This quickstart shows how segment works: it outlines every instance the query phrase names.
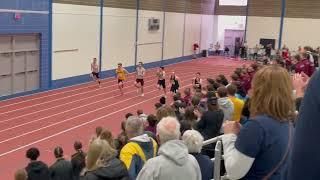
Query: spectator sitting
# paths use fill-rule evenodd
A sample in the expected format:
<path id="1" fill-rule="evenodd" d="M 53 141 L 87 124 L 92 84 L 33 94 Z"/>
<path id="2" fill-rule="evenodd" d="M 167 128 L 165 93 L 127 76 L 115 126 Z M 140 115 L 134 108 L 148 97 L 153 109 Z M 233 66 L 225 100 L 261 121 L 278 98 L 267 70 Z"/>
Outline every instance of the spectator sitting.
<path id="1" fill-rule="evenodd" d="M 126 121 L 127 120 L 121 122 L 121 131 L 117 138 L 115 139 L 114 144 L 115 142 L 115 147 L 118 151 L 119 153 L 120 151 L 126 143 L 127 143 L 128 139 L 125 132 Z"/>
<path id="2" fill-rule="evenodd" d="M 159 120 L 166 117 L 170 116 L 172 117 L 176 117 L 175 111 L 169 106 L 164 106 L 159 109 L 158 110 L 156 114 L 157 119 Z"/>
<path id="3" fill-rule="evenodd" d="M 237 91 L 237 87 L 233 84 L 232 84 L 228 86 L 227 89 L 229 99 L 231 100 L 234 105 L 234 111 L 233 118 L 229 120 L 237 121 L 235 122 L 240 122 L 242 111 L 244 106 L 244 102 L 241 100 L 235 97 L 235 95 Z"/>
<path id="4" fill-rule="evenodd" d="M 191 103 L 191 104 L 193 107 L 197 107 L 200 103 L 201 99 L 201 96 L 200 95 L 196 95 L 192 98 Z"/>
<path id="5" fill-rule="evenodd" d="M 191 122 L 186 120 L 184 120 L 180 122 L 180 134 L 184 134 L 184 132 L 188 130 L 192 130 L 193 129 L 192 126 Z"/>
<path id="6" fill-rule="evenodd" d="M 161 97 L 159 101 L 162 105 L 166 105 L 166 97 L 162 96 L 164 97 Z"/>
<path id="7" fill-rule="evenodd" d="M 292 96 L 292 82 L 289 74 L 287 70 L 275 65 L 271 65 L 263 68 L 256 73 L 252 83 L 253 87 L 250 102 L 250 112 L 253 119 L 248 121 L 241 129 L 239 123 L 232 121 L 225 124 L 224 129 L 225 134 L 222 138 L 224 153 L 225 166 L 229 179 L 286 179 L 286 168 L 288 163 L 288 157 L 292 144 L 291 140 L 293 135 L 293 128 L 288 119 L 294 111 L 294 102 Z"/>
<path id="8" fill-rule="evenodd" d="M 187 106 L 191 105 L 191 97 L 192 99 L 191 94 L 191 89 L 190 88 L 186 88 L 184 91 L 185 97 L 181 100 L 187 104 Z"/>
<path id="9" fill-rule="evenodd" d="M 219 136 L 223 121 L 224 117 L 223 111 L 219 109 L 218 105 L 218 101 L 216 97 L 215 97 L 208 99 L 208 111 L 202 114 L 198 111 L 197 110 L 194 112 L 196 115 L 200 120 L 196 123 L 195 128 L 197 130 L 201 133 L 205 140 L 206 140 Z M 216 145 L 213 144 L 206 146 L 203 149 L 203 153 L 207 155 L 212 158 L 214 157 L 214 150 L 215 146 Z"/>
<path id="10" fill-rule="evenodd" d="M 179 121 L 183 120 L 183 114 L 181 114 L 180 109 L 181 107 L 182 109 L 182 103 L 178 102 L 174 102 L 172 106 L 173 111 L 174 109 L 175 115 Z"/>
<path id="11" fill-rule="evenodd" d="M 76 152 L 76 153 L 72 155 L 71 160 L 72 168 L 73 170 L 74 180 L 79 180 L 81 171 L 84 169 L 85 165 L 85 161 L 86 153 L 85 154 L 82 150 L 82 143 L 80 141 L 76 141 L 74 144 L 74 148 Z"/>
<path id="12" fill-rule="evenodd" d="M 14 176 L 14 180 L 27 180 L 28 176 L 27 178 L 27 174 L 25 170 L 21 169 L 20 169 L 16 171 Z"/>
<path id="13" fill-rule="evenodd" d="M 159 103 L 155 103 L 155 105 L 154 105 L 156 110 L 157 110 L 163 106 L 163 104 Z"/>
<path id="14" fill-rule="evenodd" d="M 147 160 L 156 156 L 157 149 L 157 145 L 156 141 L 151 138 L 146 134 L 144 134 L 144 129 L 142 120 L 140 118 L 132 116 L 133 117 L 129 117 L 126 123 L 126 133 L 129 140 L 129 141 L 122 149 L 120 153 L 120 159 L 123 161 L 127 168 L 131 179 L 135 179 Z"/>
<path id="15" fill-rule="evenodd" d="M 158 121 L 155 115 L 152 114 L 147 117 L 148 125 L 145 129 L 145 131 L 148 131 L 154 133 L 152 134 L 156 134 L 156 125 Z"/>
<path id="16" fill-rule="evenodd" d="M 137 109 L 137 116 L 143 120 L 145 123 L 147 121 L 147 117 L 149 117 L 145 114 L 144 114 L 143 110 L 139 109 L 138 111 Z"/>
<path id="17" fill-rule="evenodd" d="M 187 107 L 185 111 L 184 120 L 188 121 L 191 125 L 193 128 L 197 122 L 198 118 L 194 113 L 195 109 L 193 106 L 188 106 L 190 107 Z"/>
<path id="18" fill-rule="evenodd" d="M 198 131 L 194 130 L 188 130 L 183 134 L 182 139 L 187 147 L 189 152 L 189 154 L 193 155 L 196 159 L 197 160 L 200 167 L 202 176 L 202 180 L 211 180 L 213 177 L 213 163 L 209 157 L 201 154 L 201 151 L 203 143 L 204 140 L 202 136 Z"/>
<path id="19" fill-rule="evenodd" d="M 30 159 L 30 162 L 26 168 L 25 168 L 28 175 L 28 180 L 48 180 L 50 179 L 50 175 L 48 166 L 44 163 L 41 161 L 37 161 L 37 160 L 40 155 L 40 153 L 38 149 L 36 148 L 31 148 L 27 150 L 26 155 L 27 158 Z"/>
<path id="20" fill-rule="evenodd" d="M 249 102 L 250 104 L 250 99 L 247 99 L 247 100 L 244 105 L 242 112 L 241 121 L 240 119 L 240 124 L 243 125 L 249 121 L 250 115 L 250 109 Z"/>
<path id="21" fill-rule="evenodd" d="M 96 127 L 95 131 L 96 135 L 92 137 L 90 141 L 88 142 L 90 143 L 96 139 L 99 138 L 103 130 L 103 127 L 99 126 L 97 127 Z"/>
<path id="22" fill-rule="evenodd" d="M 109 130 L 105 129 L 105 131 L 104 129 L 100 136 L 100 139 L 105 140 L 108 142 L 111 147 L 115 149 L 115 145 L 113 136 L 111 132 Z"/>
<path id="23" fill-rule="evenodd" d="M 233 104 L 227 95 L 227 88 L 223 86 L 219 87 L 217 91 L 218 91 L 218 104 L 220 109 L 222 109 L 224 116 L 224 122 L 228 120 L 231 120 L 233 116 L 234 112 L 234 106 Z"/>
<path id="24" fill-rule="evenodd" d="M 188 154 L 188 150 L 186 146 L 183 142 L 179 140 L 180 136 L 180 125 L 176 118 L 172 117 L 168 117 L 163 119 L 158 123 L 157 128 L 157 136 L 161 146 L 158 153 L 158 156 L 147 161 L 147 162 L 140 172 L 137 178 L 139 180 L 154 180 L 158 179 L 167 180 L 173 179 L 176 180 L 190 179 L 195 180 L 201 180 L 201 171 L 199 166 L 196 160 L 193 156 Z"/>
<path id="25" fill-rule="evenodd" d="M 89 146 L 88 154 L 86 160 L 86 167 L 84 173 L 80 180 L 129 180 L 128 172 L 124 164 L 120 160 L 116 158 L 116 151 L 109 145 L 107 141 L 99 139 L 94 140 Z"/>
<path id="26" fill-rule="evenodd" d="M 71 162 L 64 159 L 63 150 L 61 147 L 56 147 L 54 150 L 54 155 L 57 160 L 56 161 L 49 169 L 50 170 L 50 174 L 51 180 L 73 180 L 73 171 Z"/>
<path id="27" fill-rule="evenodd" d="M 227 86 L 229 83 L 225 76 L 222 74 L 218 75 L 218 76 L 216 80 L 218 83 L 224 85 L 222 86 Z"/>

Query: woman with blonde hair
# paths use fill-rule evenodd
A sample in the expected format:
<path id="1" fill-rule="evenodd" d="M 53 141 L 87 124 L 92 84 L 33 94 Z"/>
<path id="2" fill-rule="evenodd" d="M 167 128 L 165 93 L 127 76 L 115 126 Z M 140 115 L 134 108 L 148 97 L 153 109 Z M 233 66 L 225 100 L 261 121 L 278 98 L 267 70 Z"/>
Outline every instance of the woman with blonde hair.
<path id="1" fill-rule="evenodd" d="M 14 175 L 14 179 L 17 180 L 27 180 L 28 176 L 27 178 L 27 173 L 24 169 L 20 169 L 16 171 Z"/>
<path id="2" fill-rule="evenodd" d="M 100 139 L 105 140 L 106 140 L 113 149 L 115 149 L 115 145 L 113 136 L 111 132 L 109 130 L 105 129 L 106 130 L 103 130 L 100 136 Z"/>
<path id="3" fill-rule="evenodd" d="M 84 173 L 84 175 L 79 179 L 84 180 L 129 180 L 128 173 L 126 168 L 124 164 L 120 160 L 116 158 L 116 150 L 113 149 L 106 140 L 96 139 L 89 146 L 89 148 L 86 159 L 86 167 Z"/>
<path id="4" fill-rule="evenodd" d="M 289 73 L 282 67 L 275 65 L 271 65 L 263 68 L 256 73 L 252 83 L 252 94 L 250 104 L 251 119 L 242 128 L 238 122 L 229 122 L 224 125 L 224 130 L 223 143 L 225 166 L 229 179 L 255 179 L 259 180 L 274 179 L 286 179 L 285 174 L 288 160 L 288 156 L 292 145 L 293 128 L 289 119 L 295 110 L 293 95 L 293 85 Z"/>

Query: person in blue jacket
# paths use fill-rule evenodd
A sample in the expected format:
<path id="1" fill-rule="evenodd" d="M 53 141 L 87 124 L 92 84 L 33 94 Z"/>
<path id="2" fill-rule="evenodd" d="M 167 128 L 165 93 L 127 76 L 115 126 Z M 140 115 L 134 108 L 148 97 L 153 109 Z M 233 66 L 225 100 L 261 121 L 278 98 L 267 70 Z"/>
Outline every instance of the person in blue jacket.
<path id="1" fill-rule="evenodd" d="M 298 119 L 296 123 L 295 135 L 293 143 L 293 148 L 291 154 L 290 161 L 288 169 L 288 180 L 309 180 L 320 179 L 320 173 L 319 169 L 320 155 L 319 156 L 320 148 L 319 138 L 320 134 L 320 71 L 317 71 L 313 76 L 309 82 L 308 86 L 305 92 L 300 109 Z M 303 90 L 308 82 L 301 76 L 295 76 L 294 81 L 294 85 L 296 89 L 298 98 L 303 96 Z"/>

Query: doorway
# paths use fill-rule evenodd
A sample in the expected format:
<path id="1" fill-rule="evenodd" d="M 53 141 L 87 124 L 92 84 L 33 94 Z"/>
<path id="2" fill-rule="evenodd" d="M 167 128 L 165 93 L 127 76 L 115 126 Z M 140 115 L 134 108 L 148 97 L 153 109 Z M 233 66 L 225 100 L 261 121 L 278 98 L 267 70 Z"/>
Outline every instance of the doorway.
<path id="1" fill-rule="evenodd" d="M 225 47 L 228 47 L 230 51 L 229 53 L 232 55 L 236 54 L 235 53 L 235 48 L 238 43 L 242 44 L 243 43 L 244 35 L 245 31 L 243 30 L 237 30 L 229 29 L 225 29 L 225 33 L 224 42 Z"/>

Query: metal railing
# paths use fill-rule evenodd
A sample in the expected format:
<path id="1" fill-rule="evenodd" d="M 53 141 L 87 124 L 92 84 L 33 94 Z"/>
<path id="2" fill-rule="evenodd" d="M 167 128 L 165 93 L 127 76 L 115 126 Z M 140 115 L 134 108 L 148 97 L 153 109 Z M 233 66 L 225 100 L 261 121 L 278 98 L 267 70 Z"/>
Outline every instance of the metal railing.
<path id="1" fill-rule="evenodd" d="M 221 162 L 223 159 L 224 158 L 222 150 L 222 136 L 220 136 L 204 141 L 203 146 L 209 145 L 215 143 L 216 143 L 215 150 L 215 157 L 211 159 L 213 161 L 214 165 L 214 173 L 213 175 L 214 179 L 212 180 L 227 180 L 227 176 L 221 176 Z"/>

